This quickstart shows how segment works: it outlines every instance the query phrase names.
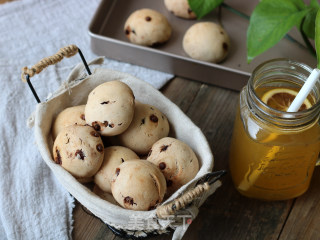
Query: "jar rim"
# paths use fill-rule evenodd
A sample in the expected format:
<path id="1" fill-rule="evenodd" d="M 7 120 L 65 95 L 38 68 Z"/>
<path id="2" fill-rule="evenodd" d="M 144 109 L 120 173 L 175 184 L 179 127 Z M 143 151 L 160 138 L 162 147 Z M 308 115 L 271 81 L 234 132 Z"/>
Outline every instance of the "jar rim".
<path id="1" fill-rule="evenodd" d="M 262 101 L 258 95 L 256 93 L 255 89 L 253 85 L 253 76 L 257 75 L 258 72 L 262 69 L 269 64 L 273 63 L 279 63 L 283 62 L 291 64 L 297 66 L 301 67 L 307 71 L 308 71 L 310 75 L 313 70 L 309 65 L 300 62 L 285 58 L 275 58 L 277 59 L 272 59 L 264 62 L 258 65 L 253 71 L 248 83 L 251 89 L 250 89 L 254 96 L 257 100 L 261 104 L 267 109 L 278 114 L 282 114 L 285 112 L 272 108 Z M 303 110 L 298 112 L 291 112 L 286 115 L 292 115 L 292 119 L 304 113 L 309 113 L 320 107 L 320 99 L 308 109 Z"/>
<path id="2" fill-rule="evenodd" d="M 311 67 L 304 63 L 285 58 L 278 58 L 266 61 L 257 66 L 252 73 L 247 85 L 248 93 L 248 98 L 250 97 L 254 102 L 250 104 L 256 109 L 258 115 L 263 119 L 274 124 L 279 125 L 288 125 L 286 126 L 295 125 L 303 125 L 307 123 L 313 122 L 319 116 L 320 106 L 320 86 L 317 87 L 318 93 L 317 101 L 309 108 L 302 111 L 294 112 L 286 112 L 282 111 L 272 108 L 262 101 L 256 92 L 255 84 L 260 74 L 264 74 L 272 72 L 273 69 L 275 72 L 281 68 L 288 70 L 287 74 L 290 76 L 289 70 L 291 72 L 301 73 L 296 69 L 299 68 L 305 72 L 305 77 L 298 79 L 304 81 L 310 75 L 313 70 Z M 294 75 L 297 79 L 299 78 Z"/>

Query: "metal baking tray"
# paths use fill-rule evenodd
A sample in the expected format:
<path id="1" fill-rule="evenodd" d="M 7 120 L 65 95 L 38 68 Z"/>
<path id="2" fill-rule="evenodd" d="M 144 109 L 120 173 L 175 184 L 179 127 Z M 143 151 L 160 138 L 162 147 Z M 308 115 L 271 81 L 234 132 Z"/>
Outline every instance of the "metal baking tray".
<path id="1" fill-rule="evenodd" d="M 192 25 L 198 21 L 210 21 L 219 22 L 218 17 L 218 11 L 216 10 L 201 20 L 188 20 L 176 17 L 165 8 L 163 0 L 102 0 L 89 26 L 89 33 L 91 40 L 91 47 L 94 53 L 105 56 L 109 58 L 169 73 L 186 78 L 235 90 L 240 90 L 246 83 L 252 71 L 256 66 L 265 61 L 274 58 L 289 58 L 306 63 L 312 67 L 316 66 L 316 59 L 310 55 L 306 48 L 300 46 L 293 42 L 286 39 L 281 40 L 277 45 L 255 59 L 249 65 L 246 60 L 246 33 L 249 21 L 224 8 L 221 8 L 220 22 L 230 36 L 231 43 L 229 55 L 222 63 L 218 64 L 195 60 L 187 56 L 182 47 L 182 41 L 185 31 Z M 149 8 L 157 10 L 167 18 L 173 28 L 173 32 L 172 36 L 168 42 L 160 46 L 151 48 L 130 43 L 126 37 L 124 31 L 124 24 L 129 15 L 134 11 L 142 8 Z M 249 16 L 252 11 L 259 0 L 230 0 L 224 2 Z M 293 31 L 293 35 L 298 41 L 302 42 L 301 38 L 296 31 Z"/>

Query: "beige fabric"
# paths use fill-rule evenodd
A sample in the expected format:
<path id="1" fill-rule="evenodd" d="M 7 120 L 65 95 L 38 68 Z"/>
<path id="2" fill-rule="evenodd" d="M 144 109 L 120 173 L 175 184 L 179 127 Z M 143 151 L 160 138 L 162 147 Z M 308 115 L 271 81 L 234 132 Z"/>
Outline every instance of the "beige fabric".
<path id="1" fill-rule="evenodd" d="M 167 116 L 175 137 L 187 143 L 194 151 L 198 157 L 200 162 L 200 170 L 195 179 L 182 187 L 165 202 L 169 202 L 187 189 L 194 186 L 198 179 L 205 174 L 212 171 L 213 165 L 213 156 L 207 141 L 200 129 L 174 104 L 169 100 L 160 92 L 147 83 L 127 74 L 106 69 L 95 69 L 91 75 L 82 80 L 77 80 L 84 76 L 81 67 L 76 67 L 70 75 L 66 83 L 62 85 L 60 90 L 53 94 L 50 100 L 37 105 L 35 115 L 34 126 L 36 139 L 39 150 L 44 160 L 54 173 L 57 178 L 60 182 L 78 201 L 106 223 L 117 228 L 131 230 L 144 230 L 136 226 L 132 229 L 132 225 L 128 225 L 128 218 L 137 217 L 146 223 L 149 219 L 156 218 L 156 210 L 150 211 L 134 211 L 124 209 L 100 198 L 79 182 L 59 165 L 55 164 L 52 158 L 52 140 L 50 136 L 50 130 L 52 122 L 57 113 L 67 107 L 86 103 L 89 92 L 94 88 L 105 81 L 118 80 L 122 81 L 131 87 L 137 100 L 141 102 L 150 104 L 155 106 Z M 198 208 L 210 194 L 212 194 L 221 184 L 220 180 L 211 186 L 211 190 L 202 197 L 196 201 L 194 205 L 182 212 L 182 214 L 188 214 L 196 217 L 198 212 Z M 175 218 L 162 220 L 158 219 L 152 224 L 153 229 L 164 230 L 168 227 L 172 227 L 172 223 L 175 222 Z M 173 238 L 179 240 L 187 229 L 181 226 L 176 228 Z"/>

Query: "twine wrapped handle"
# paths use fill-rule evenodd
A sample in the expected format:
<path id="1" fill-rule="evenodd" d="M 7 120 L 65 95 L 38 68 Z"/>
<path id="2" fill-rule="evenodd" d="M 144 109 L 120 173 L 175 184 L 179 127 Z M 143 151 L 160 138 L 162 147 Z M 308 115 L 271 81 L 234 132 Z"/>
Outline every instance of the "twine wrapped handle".
<path id="1" fill-rule="evenodd" d="M 171 215 L 174 215 L 176 211 L 186 207 L 189 204 L 195 199 L 201 196 L 202 194 L 210 189 L 210 186 L 208 182 L 203 183 L 205 184 L 201 184 L 183 194 L 182 196 L 169 203 L 165 205 L 158 206 L 156 210 L 156 215 L 157 213 L 158 218 L 163 219 Z"/>
<path id="2" fill-rule="evenodd" d="M 36 64 L 30 68 L 26 67 L 22 68 L 22 71 L 21 78 L 23 82 L 26 82 L 26 75 L 29 75 L 29 77 L 33 77 L 36 74 L 40 73 L 42 70 L 50 65 L 53 65 L 59 62 L 65 57 L 69 58 L 73 56 L 78 53 L 79 49 L 76 45 L 70 45 L 60 49 L 57 53 L 49 57 L 44 58 L 41 60 Z"/>
<path id="3" fill-rule="evenodd" d="M 159 219 L 164 219 L 171 215 L 175 215 L 176 212 L 181 209 L 185 208 L 188 204 L 192 203 L 195 199 L 201 196 L 210 189 L 210 185 L 214 183 L 228 172 L 224 171 L 226 170 L 219 170 L 221 171 L 212 172 L 205 175 L 198 181 L 196 187 L 184 193 L 183 195 L 164 205 L 158 206 L 156 210 L 156 213 Z"/>

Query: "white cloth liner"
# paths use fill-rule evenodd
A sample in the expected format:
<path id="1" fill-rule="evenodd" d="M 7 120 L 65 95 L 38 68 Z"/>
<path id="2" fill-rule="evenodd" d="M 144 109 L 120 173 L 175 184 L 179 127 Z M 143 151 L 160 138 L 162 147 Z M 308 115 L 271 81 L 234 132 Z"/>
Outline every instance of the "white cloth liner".
<path id="1" fill-rule="evenodd" d="M 81 66 L 77 66 L 72 72 L 66 84 L 63 84 L 60 89 L 54 94 L 50 100 L 37 105 L 35 117 L 35 135 L 37 144 L 40 152 L 44 160 L 54 173 L 60 182 L 74 197 L 94 214 L 108 224 L 117 228 L 123 229 L 134 230 L 144 230 L 143 226 L 140 229 L 135 226 L 131 229 L 128 223 L 128 219 L 133 216 L 137 216 L 147 224 L 147 220 L 156 217 L 156 211 L 137 211 L 127 210 L 101 199 L 86 187 L 75 180 L 75 178 L 52 160 L 52 143 L 50 131 L 52 122 L 56 114 L 66 107 L 83 104 L 86 102 L 88 94 L 93 88 L 106 81 L 115 80 L 123 81 L 131 87 L 138 101 L 147 103 L 155 106 L 167 116 L 175 137 L 185 142 L 194 150 L 200 161 L 201 168 L 194 180 L 184 186 L 171 196 L 166 202 L 170 201 L 175 198 L 189 188 L 194 186 L 198 179 L 207 173 L 212 171 L 213 165 L 213 157 L 208 143 L 205 137 L 201 131 L 178 107 L 169 100 L 160 92 L 150 85 L 128 74 L 106 69 L 98 68 L 94 70 L 92 75 L 88 76 L 84 79 Z M 198 208 L 210 194 L 214 192 L 216 188 L 220 186 L 222 182 L 218 181 L 211 187 L 211 191 L 202 197 L 191 207 L 186 210 L 194 217 L 198 214 Z M 153 227 L 156 229 L 164 230 L 176 220 L 159 220 Z M 187 228 L 181 226 L 176 229 L 173 239 L 180 239 L 183 235 Z"/>

